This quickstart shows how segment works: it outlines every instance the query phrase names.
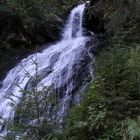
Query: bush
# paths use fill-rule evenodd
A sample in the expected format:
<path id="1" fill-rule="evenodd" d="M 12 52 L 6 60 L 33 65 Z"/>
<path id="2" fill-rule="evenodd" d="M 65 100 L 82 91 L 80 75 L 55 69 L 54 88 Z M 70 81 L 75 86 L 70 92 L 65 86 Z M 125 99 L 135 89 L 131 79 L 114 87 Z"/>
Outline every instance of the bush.
<path id="1" fill-rule="evenodd" d="M 69 138 L 74 138 L 74 140 L 79 140 L 77 139 L 86 140 L 90 140 L 88 139 L 94 140 L 98 139 L 99 140 L 111 140 L 109 139 L 118 140 L 122 139 L 124 140 L 128 139 L 132 140 L 136 140 L 140 137 L 138 132 L 140 128 L 139 124 L 139 120 L 140 104 L 139 105 L 140 97 L 140 67 L 139 63 L 140 59 L 140 49 L 139 45 L 134 43 L 126 47 L 123 43 L 118 44 L 114 43 L 112 47 L 104 48 L 101 53 L 96 56 L 96 62 L 94 66 L 95 68 L 95 78 L 91 84 L 88 92 L 84 95 L 84 99 L 80 104 L 73 107 L 68 118 L 66 128 L 64 129 L 65 135 Z"/>

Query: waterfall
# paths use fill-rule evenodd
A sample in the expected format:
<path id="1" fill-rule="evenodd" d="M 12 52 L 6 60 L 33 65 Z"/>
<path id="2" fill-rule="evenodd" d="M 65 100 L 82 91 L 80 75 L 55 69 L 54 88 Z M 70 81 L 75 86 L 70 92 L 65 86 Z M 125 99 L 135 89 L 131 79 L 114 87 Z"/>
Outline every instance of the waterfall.
<path id="1" fill-rule="evenodd" d="M 58 117 L 62 116 L 70 105 L 70 102 L 78 102 L 80 90 L 84 89 L 91 78 L 91 73 L 90 69 L 91 63 L 91 56 L 89 51 L 85 44 L 89 41 L 89 37 L 83 36 L 83 31 L 82 24 L 84 11 L 86 4 L 80 4 L 72 10 L 69 17 L 66 25 L 62 34 L 62 39 L 55 44 L 48 47 L 41 52 L 36 53 L 31 55 L 24 59 L 13 68 L 8 73 L 6 77 L 2 82 L 2 86 L 0 90 L 0 110 L 1 120 L 1 124 L 5 120 L 14 119 L 15 109 L 11 106 L 12 102 L 16 102 L 17 104 L 21 101 L 18 100 L 23 96 L 20 90 L 23 89 L 30 89 L 31 77 L 34 77 L 36 74 L 36 66 L 33 62 L 33 59 L 37 64 L 37 68 L 38 66 L 37 72 L 41 79 L 38 85 L 38 90 L 42 91 L 42 87 L 46 86 L 51 86 L 55 89 L 57 94 L 60 94 L 60 99 L 61 107 L 58 112 Z"/>
<path id="2" fill-rule="evenodd" d="M 82 26 L 83 16 L 84 11 L 85 7 L 85 4 L 82 4 L 72 10 L 69 19 L 68 17 L 68 22 L 65 28 L 64 27 L 64 31 L 63 36 L 62 34 L 64 40 L 70 39 L 82 36 L 83 30 Z"/>

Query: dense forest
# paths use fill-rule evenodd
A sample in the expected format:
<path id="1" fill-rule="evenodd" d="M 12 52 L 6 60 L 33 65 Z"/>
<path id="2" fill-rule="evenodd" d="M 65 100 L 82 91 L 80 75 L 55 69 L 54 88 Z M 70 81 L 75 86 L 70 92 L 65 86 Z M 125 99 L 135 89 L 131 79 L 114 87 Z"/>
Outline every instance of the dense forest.
<path id="1" fill-rule="evenodd" d="M 82 98 L 80 103 L 72 105 L 66 117 L 65 117 L 63 126 L 61 130 L 55 121 L 50 122 L 46 120 L 37 126 L 25 124 L 28 118 L 33 118 L 43 112 L 43 108 L 38 105 L 41 104 L 45 104 L 49 105 L 50 101 L 57 107 L 57 102 L 53 96 L 42 95 L 43 100 L 38 100 L 35 98 L 39 93 L 34 86 L 33 91 L 21 91 L 25 94 L 31 94 L 30 99 L 25 100 L 19 108 L 17 108 L 17 114 L 24 116 L 22 121 L 15 120 L 15 122 L 8 122 L 8 127 L 10 130 L 4 139 L 8 140 L 12 140 L 16 139 L 16 136 L 20 136 L 19 139 L 24 140 L 140 140 L 140 0 L 91 0 L 90 4 L 85 11 L 83 27 L 89 36 L 93 32 L 94 32 L 98 41 L 97 41 L 97 46 L 94 50 L 95 63 L 93 63 L 94 75 L 86 91 L 81 94 Z M 66 22 L 67 17 L 71 9 L 77 5 L 84 2 L 81 0 L 6 0 L 1 0 L 0 3 L 0 78 L 1 80 L 6 76 L 7 72 L 26 56 L 35 52 L 43 49 L 42 44 L 49 44 L 61 39 L 60 33 Z M 42 92 L 49 91 L 46 87 Z M 95 42 L 95 40 L 91 40 L 90 45 Z M 52 108 L 52 112 L 56 110 L 56 108 Z"/>

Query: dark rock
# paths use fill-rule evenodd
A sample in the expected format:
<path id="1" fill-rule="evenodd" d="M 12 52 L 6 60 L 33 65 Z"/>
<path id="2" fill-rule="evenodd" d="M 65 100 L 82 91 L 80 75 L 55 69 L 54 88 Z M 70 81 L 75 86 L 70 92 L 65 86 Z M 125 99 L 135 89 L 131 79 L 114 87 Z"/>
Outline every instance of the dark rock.
<path id="1" fill-rule="evenodd" d="M 87 30 L 91 31 L 97 34 L 100 33 L 105 33 L 104 22 L 100 19 L 98 18 L 100 17 L 98 17 L 94 14 L 89 15 L 87 12 L 85 15 L 85 19 L 84 26 Z"/>
<path id="2" fill-rule="evenodd" d="M 63 24 L 62 20 L 61 22 L 59 21 L 55 21 L 52 23 L 53 22 L 48 22 L 44 24 L 40 25 L 36 31 L 38 35 L 40 35 L 43 39 L 44 37 L 45 42 L 50 42 L 58 40 L 60 37 L 60 32 Z"/>

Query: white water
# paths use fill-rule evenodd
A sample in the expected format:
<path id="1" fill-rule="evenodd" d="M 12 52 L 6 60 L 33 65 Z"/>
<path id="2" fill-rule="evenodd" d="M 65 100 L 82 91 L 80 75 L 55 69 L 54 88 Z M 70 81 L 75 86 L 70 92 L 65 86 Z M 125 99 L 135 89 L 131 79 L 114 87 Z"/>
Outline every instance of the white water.
<path id="1" fill-rule="evenodd" d="M 83 14 L 85 6 L 85 4 L 81 4 L 83 5 L 80 5 L 71 11 L 70 17 L 68 18 L 68 22 L 65 28 L 63 35 L 63 39 L 65 40 L 74 38 L 79 37 L 81 37 L 83 33 L 82 22 L 83 18 Z"/>
<path id="2" fill-rule="evenodd" d="M 41 80 L 38 87 L 38 90 L 42 90 L 42 86 L 49 86 L 53 85 L 56 89 L 58 89 L 65 86 L 66 84 L 66 87 L 62 94 L 64 94 L 61 100 L 62 107 L 58 113 L 58 117 L 59 116 L 64 113 L 67 108 L 67 101 L 71 97 L 70 93 L 71 93 L 74 87 L 73 77 L 73 73 L 75 72 L 73 68 L 77 63 L 83 59 L 82 56 L 83 52 L 87 51 L 85 45 L 89 38 L 83 36 L 83 30 L 82 25 L 84 9 L 85 9 L 85 4 L 81 4 L 72 10 L 69 18 L 65 28 L 64 27 L 63 37 L 61 41 L 56 44 L 53 45 L 48 47 L 43 51 L 40 53 L 34 54 L 24 59 L 16 66 L 14 68 L 10 70 L 6 77 L 3 81 L 2 87 L 0 90 L 0 114 L 3 119 L 1 119 L 1 122 L 5 121 L 3 120 L 13 119 L 15 111 L 11 104 L 12 103 L 16 102 L 17 105 L 19 102 L 19 98 L 16 97 L 22 97 L 22 93 L 20 92 L 21 88 L 23 89 L 28 88 L 29 83 L 32 76 L 33 78 L 36 73 L 36 65 L 32 62 L 34 61 L 32 60 L 37 61 L 38 67 L 38 75 L 40 75 L 42 79 Z M 10 99 L 6 98 L 10 96 Z"/>

